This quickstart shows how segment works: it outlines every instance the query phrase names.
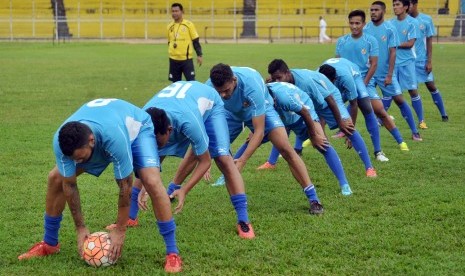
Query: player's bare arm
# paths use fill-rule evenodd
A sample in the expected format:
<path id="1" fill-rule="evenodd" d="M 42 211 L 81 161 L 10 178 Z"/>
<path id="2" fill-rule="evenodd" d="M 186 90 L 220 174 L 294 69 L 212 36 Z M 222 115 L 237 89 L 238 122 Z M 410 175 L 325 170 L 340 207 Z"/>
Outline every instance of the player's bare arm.
<path id="1" fill-rule="evenodd" d="M 186 196 L 193 187 L 201 180 L 203 176 L 211 166 L 211 157 L 207 149 L 203 154 L 196 156 L 190 151 L 187 157 L 190 160 L 197 163 L 197 165 L 192 173 L 192 175 L 188 181 L 179 189 L 173 192 L 170 196 L 172 198 L 176 197 L 178 199 L 178 203 L 175 209 L 175 214 L 176 214 L 182 211 Z M 177 170 L 184 170 L 181 166 Z"/>
<path id="2" fill-rule="evenodd" d="M 251 137 L 247 147 L 242 156 L 238 159 L 234 160 L 237 167 L 239 167 L 238 168 L 240 172 L 245 165 L 247 161 L 252 155 L 255 151 L 260 145 L 264 137 L 265 125 L 265 115 L 259 115 L 261 116 L 253 117 L 252 119 L 252 123 L 254 128 L 254 132 Z"/>
<path id="3" fill-rule="evenodd" d="M 75 224 L 77 235 L 77 242 L 78 252 L 81 257 L 82 255 L 82 246 L 86 238 L 90 233 L 85 225 L 83 216 L 81 208 L 81 204 L 79 191 L 77 185 L 77 179 L 76 175 L 71 177 L 63 178 L 62 187 L 63 185 L 63 191 Z"/>
<path id="4" fill-rule="evenodd" d="M 335 101 L 333 97 L 331 95 L 325 98 L 325 99 L 328 105 L 328 106 L 332 112 L 341 131 L 347 135 L 352 135 L 355 130 L 355 128 L 353 124 L 350 120 L 342 120 L 342 117 Z"/>
<path id="5" fill-rule="evenodd" d="M 413 47 L 415 43 L 416 39 L 414 38 L 412 39 L 411 39 L 402 43 L 398 46 L 398 48 L 403 49 L 409 49 Z"/>
<path id="6" fill-rule="evenodd" d="M 307 127 L 307 130 L 309 134 L 310 139 L 312 143 L 312 146 L 323 151 L 326 151 L 326 147 L 329 146 L 329 142 L 327 141 L 326 137 L 317 131 L 316 130 L 315 124 L 313 120 L 309 111 L 304 107 L 303 107 L 300 112 L 297 113 L 303 118 L 303 119 Z"/>
<path id="7" fill-rule="evenodd" d="M 431 36 L 426 38 L 426 42 L 427 60 L 426 67 L 425 69 L 427 73 L 433 72 L 432 71 L 432 54 L 433 44 L 432 46 L 433 36 L 432 38 Z"/>
<path id="8" fill-rule="evenodd" d="M 127 219 L 129 216 L 129 209 L 131 192 L 132 182 L 132 173 L 128 177 L 121 179 L 117 179 L 116 181 L 119 188 L 118 207 L 118 216 L 116 222 L 116 226 L 109 234 L 111 241 L 110 251 L 109 256 L 111 260 L 115 261 L 121 256 L 122 248 L 124 242 L 126 229 Z"/>
<path id="9" fill-rule="evenodd" d="M 389 62 L 388 73 L 385 78 L 384 85 L 385 83 L 385 86 L 392 84 L 392 78 L 395 64 L 396 56 L 396 47 L 392 47 L 390 48 L 389 49 Z"/>
<path id="10" fill-rule="evenodd" d="M 369 82 L 371 78 L 372 78 L 376 71 L 378 63 L 378 57 L 376 56 L 370 56 L 369 59 L 370 67 L 365 77 L 364 81 L 365 85 L 368 85 Z"/>

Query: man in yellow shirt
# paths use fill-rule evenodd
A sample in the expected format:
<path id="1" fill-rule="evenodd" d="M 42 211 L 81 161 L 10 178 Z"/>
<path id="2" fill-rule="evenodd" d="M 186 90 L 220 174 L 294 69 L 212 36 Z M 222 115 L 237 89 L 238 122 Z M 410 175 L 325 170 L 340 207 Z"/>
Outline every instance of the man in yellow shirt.
<path id="1" fill-rule="evenodd" d="M 188 20 L 183 19 L 183 6 L 179 3 L 173 3 L 171 6 L 171 11 L 173 20 L 167 27 L 167 32 L 169 51 L 169 62 L 170 66 L 169 71 L 169 80 L 173 82 L 180 81 L 183 73 L 187 81 L 195 80 L 195 73 L 193 61 L 193 54 L 192 45 L 197 55 L 197 62 L 200 67 L 202 63 L 202 49 L 199 40 L 199 36 L 193 23 Z"/>

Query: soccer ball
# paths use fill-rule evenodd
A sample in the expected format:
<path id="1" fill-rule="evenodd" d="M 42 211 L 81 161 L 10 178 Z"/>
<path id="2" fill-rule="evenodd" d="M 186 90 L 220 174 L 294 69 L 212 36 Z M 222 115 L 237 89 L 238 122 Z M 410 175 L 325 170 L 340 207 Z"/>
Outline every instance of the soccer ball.
<path id="1" fill-rule="evenodd" d="M 110 260 L 108 256 L 111 243 L 107 232 L 95 232 L 88 236 L 83 245 L 83 257 L 87 264 L 94 267 L 102 267 L 109 266 L 115 263 Z"/>

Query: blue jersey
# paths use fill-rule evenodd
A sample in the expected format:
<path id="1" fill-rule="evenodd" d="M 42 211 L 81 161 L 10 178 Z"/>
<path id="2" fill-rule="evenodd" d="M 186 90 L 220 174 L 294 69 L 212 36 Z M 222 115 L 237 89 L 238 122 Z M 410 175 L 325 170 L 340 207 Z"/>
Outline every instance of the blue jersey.
<path id="1" fill-rule="evenodd" d="M 97 99 L 85 104 L 67 119 L 63 124 L 72 121 L 77 121 L 85 124 L 89 126 L 95 138 L 95 144 L 91 158 L 87 162 L 78 164 L 70 157 L 64 155 L 59 147 L 58 136 L 59 130 L 54 134 L 53 144 L 56 160 L 56 164 L 61 175 L 65 177 L 70 177 L 76 174 L 76 169 L 77 165 L 86 164 L 104 164 L 113 163 L 114 167 L 114 175 L 116 179 L 122 179 L 130 175 L 133 170 L 133 158 L 131 146 L 141 132 L 146 126 L 150 126 L 153 132 L 152 122 L 149 115 L 143 110 L 125 101 L 116 99 Z M 158 160 L 155 161 L 158 165 Z"/>
<path id="2" fill-rule="evenodd" d="M 211 87 L 196 81 L 180 81 L 174 83 L 163 89 L 159 92 L 146 103 L 143 108 L 144 110 L 152 107 L 156 107 L 165 110 L 171 122 L 173 129 L 168 142 L 164 148 L 188 139 L 191 144 L 196 155 L 202 154 L 208 150 L 209 140 L 204 123 L 211 115 L 215 108 L 223 108 L 223 103 L 217 91 Z M 160 148 L 160 155 L 162 155 L 163 148 Z"/>
<path id="3" fill-rule="evenodd" d="M 384 78 L 388 74 L 389 68 L 389 61 L 390 49 L 398 46 L 399 44 L 396 31 L 393 25 L 389 21 L 385 21 L 378 26 L 374 25 L 373 22 L 369 22 L 365 27 L 364 32 L 373 36 L 378 41 L 379 51 L 377 69 L 374 75 L 376 77 L 380 77 Z"/>
<path id="4" fill-rule="evenodd" d="M 412 39 L 418 39 L 417 29 L 418 31 L 418 21 L 411 16 L 407 15 L 405 19 L 401 21 L 396 18 L 394 18 L 390 21 L 395 28 L 397 32 L 397 36 L 399 40 L 399 45 Z M 415 46 L 409 49 L 404 49 L 398 48 L 396 52 L 396 65 L 401 66 L 415 61 L 416 57 Z"/>
<path id="5" fill-rule="evenodd" d="M 301 117 L 298 113 L 304 108 L 308 110 L 313 120 L 318 120 L 313 103 L 308 94 L 304 92 L 300 89 L 294 85 L 289 83 L 283 82 L 275 82 L 269 83 L 267 85 L 271 91 L 273 98 L 275 102 L 275 108 L 284 124 L 287 128 L 300 121 Z"/>
<path id="6" fill-rule="evenodd" d="M 248 67 L 232 67 L 231 68 L 237 80 L 237 85 L 230 99 L 223 99 L 225 109 L 229 111 L 237 118 L 244 122 L 251 121 L 253 117 L 257 117 L 265 114 L 266 108 L 272 106 L 273 101 L 268 92 L 260 73 L 253 69 Z M 210 79 L 205 83 L 213 87 L 214 87 Z"/>
<path id="7" fill-rule="evenodd" d="M 344 58 L 332 58 L 325 61 L 324 64 L 328 64 L 335 68 L 336 72 L 336 79 L 334 84 L 339 90 L 344 100 L 353 100 L 358 98 L 357 86 L 354 80 L 357 77 L 361 78 L 361 74 L 357 65 L 350 61 Z"/>
<path id="8" fill-rule="evenodd" d="M 377 57 L 379 54 L 379 50 L 378 43 L 374 37 L 369 34 L 364 33 L 361 37 L 354 39 L 351 34 L 344 35 L 338 39 L 336 46 L 336 55 L 349 60 L 358 66 L 361 74 L 365 76 L 369 69 L 371 65 L 370 64 L 369 57 Z"/>
<path id="9" fill-rule="evenodd" d="M 435 29 L 431 16 L 421 13 L 419 13 L 417 17 L 414 18 L 417 19 L 419 24 L 419 28 L 418 37 L 415 42 L 415 48 L 417 56 L 416 62 L 417 61 L 428 61 L 426 43 L 426 39 L 435 35 Z"/>
<path id="10" fill-rule="evenodd" d="M 316 71 L 305 69 L 290 69 L 291 73 L 294 79 L 294 85 L 301 89 L 303 91 L 308 94 L 314 105 L 316 110 L 320 110 L 326 108 L 327 104 L 325 98 L 331 95 L 331 90 L 327 89 L 326 82 L 327 78 L 322 74 Z"/>

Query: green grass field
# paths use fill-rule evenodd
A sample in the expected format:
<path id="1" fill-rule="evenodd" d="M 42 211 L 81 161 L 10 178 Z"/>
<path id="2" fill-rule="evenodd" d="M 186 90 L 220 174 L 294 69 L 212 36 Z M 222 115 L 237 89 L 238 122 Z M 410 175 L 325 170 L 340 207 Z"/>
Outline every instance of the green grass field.
<path id="1" fill-rule="evenodd" d="M 420 88 L 429 129 L 422 131 L 424 142 L 412 142 L 408 128 L 395 104 L 390 111 L 410 148 L 410 152 L 401 152 L 392 138 L 384 128 L 381 132 L 383 150 L 392 161 L 385 163 L 374 162 L 379 174 L 378 179 L 366 179 L 362 165 L 353 150 L 346 150 L 341 140 L 330 139 L 341 158 L 354 193 L 350 198 L 341 196 L 337 183 L 320 154 L 310 148 L 305 148 L 303 157 L 326 211 L 322 217 L 308 215 L 308 203 L 285 163 L 281 161 L 276 170 L 265 172 L 254 170 L 266 160 L 270 148 L 268 144 L 261 147 L 243 170 L 249 201 L 249 213 L 258 238 L 251 240 L 240 240 L 235 231 L 235 214 L 224 187 L 212 187 L 202 182 L 188 195 L 183 212 L 176 215 L 178 244 L 184 261 L 184 274 L 191 275 L 361 275 L 465 275 L 465 225 L 464 220 L 465 192 L 463 172 L 465 168 L 464 131 L 465 100 L 463 70 L 465 64 L 464 45 L 449 45 L 435 44 L 433 64 L 437 84 L 442 92 L 450 118 L 449 123 L 443 123 L 424 85 Z M 90 268 L 77 255 L 73 219 L 66 208 L 60 233 L 61 253 L 52 257 L 19 262 L 17 256 L 43 237 L 43 219 L 47 174 L 54 164 L 51 142 L 57 127 L 82 104 L 94 98 L 105 97 L 121 98 L 141 106 L 156 92 L 167 85 L 167 45 L 103 43 L 71 43 L 54 45 L 50 43 L 0 43 L 0 187 L 2 216 L 0 230 L 0 275 L 108 274 L 145 275 L 163 274 L 164 245 L 151 212 L 140 213 L 141 226 L 127 231 L 123 255 L 116 266 L 102 269 Z M 315 68 L 325 59 L 334 55 L 334 45 L 271 44 L 205 44 L 204 66 L 197 68 L 198 80 L 205 81 L 212 66 L 219 62 L 256 68 L 265 76 L 267 65 L 272 58 L 283 58 L 293 68 Z M 79 178 L 82 206 L 87 225 L 91 232 L 99 231 L 116 219 L 118 190 L 110 167 L 100 178 L 85 175 Z M 179 159 L 167 158 L 164 163 L 162 176 L 166 186 L 174 173 Z M 357 126 L 364 137 L 371 153 L 372 146 L 360 115 Z M 245 133 L 232 145 L 234 150 L 245 140 Z M 216 178 L 219 172 L 215 167 L 212 172 Z"/>

